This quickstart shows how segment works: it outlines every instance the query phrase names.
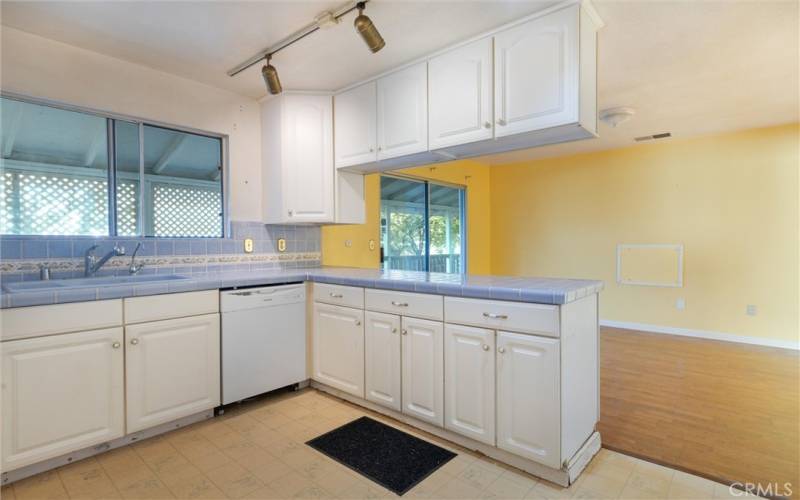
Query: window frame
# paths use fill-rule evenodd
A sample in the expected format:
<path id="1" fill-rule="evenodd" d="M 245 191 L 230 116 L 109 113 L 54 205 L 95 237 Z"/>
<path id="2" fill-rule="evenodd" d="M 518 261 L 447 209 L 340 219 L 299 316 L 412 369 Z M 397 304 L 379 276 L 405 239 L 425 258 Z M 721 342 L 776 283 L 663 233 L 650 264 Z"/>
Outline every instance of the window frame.
<path id="1" fill-rule="evenodd" d="M 468 227 L 467 218 L 468 186 L 454 183 L 399 173 L 387 173 L 381 172 L 379 177 L 389 177 L 409 181 L 421 183 L 425 186 L 424 193 L 424 236 L 425 240 L 424 265 L 425 270 L 421 272 L 430 272 L 430 191 L 431 185 L 436 185 L 459 190 L 460 204 L 459 211 L 461 239 L 460 270 L 456 273 L 447 273 L 450 274 L 467 274 L 468 254 L 467 256 Z M 383 199 L 379 188 L 379 212 L 382 212 Z M 381 253 L 380 267 L 383 269 L 384 259 L 383 253 Z M 383 238 L 381 234 L 381 246 Z"/>
<path id="2" fill-rule="evenodd" d="M 143 180 L 144 166 L 144 129 L 146 125 L 220 140 L 220 151 L 221 167 L 220 184 L 222 215 L 222 233 L 219 238 L 231 238 L 230 206 L 229 139 L 228 135 L 131 115 L 127 115 L 100 109 L 78 105 L 56 100 L 31 96 L 15 92 L 0 90 L 0 97 L 25 103 L 91 115 L 106 119 L 106 126 L 108 157 L 108 182 L 107 186 L 108 204 L 108 234 L 99 237 L 167 239 L 217 238 L 204 236 L 147 236 L 144 225 L 144 189 L 140 189 L 138 222 L 140 230 L 139 235 L 118 235 L 116 215 L 116 158 L 115 151 L 116 141 L 115 130 L 117 120 L 137 124 L 139 132 L 139 176 Z M 30 234 L 4 234 L 3 237 L 50 237 L 54 235 Z M 97 237 L 88 235 L 57 235 L 61 237 Z"/>

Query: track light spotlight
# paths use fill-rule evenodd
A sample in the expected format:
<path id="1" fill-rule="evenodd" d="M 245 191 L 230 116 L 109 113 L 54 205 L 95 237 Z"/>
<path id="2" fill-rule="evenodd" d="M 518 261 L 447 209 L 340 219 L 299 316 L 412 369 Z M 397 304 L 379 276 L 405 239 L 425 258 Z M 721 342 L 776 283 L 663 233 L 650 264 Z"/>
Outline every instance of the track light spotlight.
<path id="1" fill-rule="evenodd" d="M 386 43 L 369 17 L 363 14 L 366 2 L 358 2 L 356 6 L 359 12 L 359 14 L 354 21 L 354 25 L 356 29 L 361 36 L 371 52 L 375 53 L 382 49 Z"/>
<path id="2" fill-rule="evenodd" d="M 266 65 L 262 69 L 262 76 L 270 94 L 276 95 L 281 93 L 282 89 L 277 70 L 270 62 L 271 58 L 271 53 L 266 58 Z"/>

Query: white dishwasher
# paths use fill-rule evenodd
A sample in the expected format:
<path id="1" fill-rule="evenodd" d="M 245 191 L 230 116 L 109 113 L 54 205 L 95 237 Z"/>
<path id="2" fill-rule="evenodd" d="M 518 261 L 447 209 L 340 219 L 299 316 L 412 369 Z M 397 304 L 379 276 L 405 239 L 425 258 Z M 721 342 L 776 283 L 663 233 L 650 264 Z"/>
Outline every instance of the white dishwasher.
<path id="1" fill-rule="evenodd" d="M 228 404 L 306 380 L 306 326 L 305 286 L 301 284 L 284 285 L 226 291 L 221 293 L 222 329 L 221 335 L 222 395 L 222 404 Z"/>

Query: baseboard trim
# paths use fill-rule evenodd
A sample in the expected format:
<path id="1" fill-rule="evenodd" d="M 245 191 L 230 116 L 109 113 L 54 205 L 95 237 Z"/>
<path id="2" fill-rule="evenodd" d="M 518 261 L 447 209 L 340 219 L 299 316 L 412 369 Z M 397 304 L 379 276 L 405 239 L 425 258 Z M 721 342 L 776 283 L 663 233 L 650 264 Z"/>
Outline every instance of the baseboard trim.
<path id="1" fill-rule="evenodd" d="M 604 326 L 625 329 L 638 330 L 650 333 L 654 333 L 674 335 L 730 342 L 794 350 L 800 350 L 800 342 L 795 342 L 738 335 L 729 333 L 656 325 L 651 324 L 619 321 L 602 319 L 599 322 L 600 326 Z"/>

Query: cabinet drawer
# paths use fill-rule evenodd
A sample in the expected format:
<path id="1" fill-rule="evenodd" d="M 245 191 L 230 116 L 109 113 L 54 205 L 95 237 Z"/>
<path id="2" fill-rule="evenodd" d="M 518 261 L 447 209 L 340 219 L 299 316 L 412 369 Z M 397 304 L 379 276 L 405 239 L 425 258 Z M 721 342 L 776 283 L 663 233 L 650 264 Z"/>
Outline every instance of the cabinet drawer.
<path id="1" fill-rule="evenodd" d="M 124 299 L 125 324 L 130 324 L 199 315 L 219 313 L 219 290 L 214 290 L 149 296 Z"/>
<path id="2" fill-rule="evenodd" d="M 441 321 L 443 317 L 443 296 L 423 294 L 369 289 L 365 291 L 365 308 L 369 310 L 399 314 L 406 316 L 416 317 Z"/>
<path id="3" fill-rule="evenodd" d="M 558 306 L 551 305 L 447 297 L 444 300 L 445 322 L 478 326 L 486 328 L 507 330 L 555 337 L 559 337 L 559 325 Z"/>
<path id="4" fill-rule="evenodd" d="M 122 325 L 122 300 L 113 300 L 95 301 L 6 309 L 0 315 L 2 340 L 28 338 L 55 334 L 114 327 Z"/>
<path id="5" fill-rule="evenodd" d="M 359 287 L 354 287 L 338 285 L 322 284 L 314 283 L 314 301 L 319 302 L 362 309 L 364 306 L 364 289 Z"/>

